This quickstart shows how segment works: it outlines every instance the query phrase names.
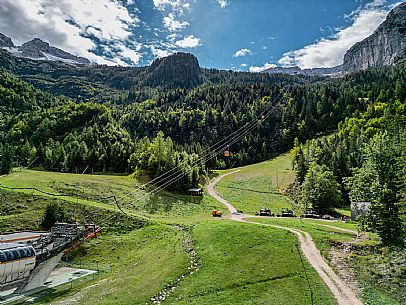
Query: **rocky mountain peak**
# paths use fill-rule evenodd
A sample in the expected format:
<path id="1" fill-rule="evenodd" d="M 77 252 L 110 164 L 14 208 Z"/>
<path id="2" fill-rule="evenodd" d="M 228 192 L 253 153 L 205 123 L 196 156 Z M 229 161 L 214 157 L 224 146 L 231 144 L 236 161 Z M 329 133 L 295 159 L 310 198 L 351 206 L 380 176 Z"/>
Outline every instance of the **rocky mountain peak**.
<path id="1" fill-rule="evenodd" d="M 38 38 L 35 38 L 30 41 L 26 42 L 19 47 L 18 50 L 21 51 L 23 56 L 34 58 L 42 58 L 46 56 L 42 52 L 47 52 L 49 49 L 49 43 L 45 42 Z"/>
<path id="2" fill-rule="evenodd" d="M 44 41 L 39 38 L 35 38 L 29 41 L 24 43 L 16 49 L 11 39 L 5 35 L 0 33 L 0 48 L 5 48 L 9 52 L 18 57 L 24 57 L 37 60 L 42 60 L 61 61 L 72 64 L 90 64 L 90 61 L 88 59 L 74 55 L 55 47 L 51 46 L 49 43 Z"/>
<path id="3" fill-rule="evenodd" d="M 357 43 L 346 52 L 344 59 L 343 70 L 346 72 L 352 72 L 369 68 L 370 67 L 376 67 L 388 65 L 392 65 L 402 58 L 406 57 L 406 3 L 402 3 L 393 9 L 388 15 L 386 19 L 377 29 L 373 34 L 362 41 Z"/>
<path id="4" fill-rule="evenodd" d="M 0 34 L 0 47 L 6 47 L 10 48 L 14 47 L 14 43 L 13 43 L 11 38 L 1 33 Z"/>

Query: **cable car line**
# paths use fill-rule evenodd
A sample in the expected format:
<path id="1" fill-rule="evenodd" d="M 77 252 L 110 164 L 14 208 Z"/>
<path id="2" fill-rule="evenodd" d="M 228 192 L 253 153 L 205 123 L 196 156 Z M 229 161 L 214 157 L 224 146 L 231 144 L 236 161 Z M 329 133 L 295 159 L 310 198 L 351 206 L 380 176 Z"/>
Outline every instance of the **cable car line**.
<path id="1" fill-rule="evenodd" d="M 139 190 L 144 189 L 154 183 L 160 183 L 165 182 L 152 190 L 145 190 L 147 191 L 135 200 L 139 201 L 142 200 L 148 196 L 153 195 L 159 192 L 163 189 L 181 179 L 187 175 L 193 170 L 193 166 L 200 163 L 202 165 L 214 158 L 222 152 L 224 153 L 227 148 L 229 152 L 229 147 L 239 141 L 262 123 L 283 99 L 283 95 L 276 103 L 271 103 L 275 105 L 271 109 L 267 109 L 260 113 L 261 114 L 226 137 L 202 151 L 207 153 L 190 164 L 190 169 L 185 171 L 180 170 L 180 165 L 177 166 L 142 185 L 124 196 L 128 196 Z M 118 209 L 125 215 L 128 215 L 121 207 L 118 202 L 118 201 L 115 195 L 107 197 L 99 197 L 99 199 L 109 199 L 113 198 L 114 202 Z M 104 222 L 115 216 L 111 214 L 99 221 Z M 128 202 L 131 207 L 136 208 L 132 203 Z M 68 196 L 66 195 L 60 194 L 56 196 Z M 41 192 L 43 191 L 37 190 Z"/>
<path id="2" fill-rule="evenodd" d="M 233 135 L 238 133 L 248 125 L 255 123 L 257 117 L 250 122 L 246 124 L 225 138 L 216 143 L 208 148 L 202 151 L 202 153 L 206 153 L 206 151 L 209 155 L 213 149 L 217 146 L 228 140 L 228 138 L 231 138 L 235 136 Z M 133 192 L 135 192 L 140 189 L 142 189 L 169 174 L 170 173 L 175 171 L 179 169 L 180 165 L 179 165 L 151 180 L 143 185 L 139 186 L 137 190 L 136 188 Z M 169 175 L 171 176 L 165 178 L 167 178 L 173 176 L 173 174 Z"/>
<path id="3" fill-rule="evenodd" d="M 151 191 L 149 191 L 145 194 L 138 198 L 138 200 L 144 199 L 147 195 L 151 195 L 156 193 L 166 187 L 172 184 L 190 173 L 192 169 L 185 172 L 180 172 L 179 176 L 175 177 L 161 185 Z M 259 125 L 259 121 L 254 121 L 254 124 L 245 130 L 239 135 L 232 140 L 228 145 L 229 146 L 237 142 Z M 216 151 L 216 150 L 207 156 L 204 156 L 192 164 L 200 161 L 206 162 L 212 159 L 216 156 L 221 152 L 223 148 L 221 147 L 220 151 Z M 260 114 L 261 118 L 261 121 L 265 120 L 271 113 L 275 108 L 278 103 L 283 100 L 283 96 L 275 105 L 273 108 L 267 110 Z M 162 180 L 168 179 L 167 177 Z M 223 139 L 219 143 L 225 140 Z M 165 174 L 158 177 L 164 176 Z M 264 113 L 268 111 L 268 113 Z M 170 175 L 173 176 L 174 174 Z"/>
<path id="4" fill-rule="evenodd" d="M 214 144 L 205 150 L 201 153 L 208 152 L 205 157 L 204 155 L 197 160 L 192 162 L 191 166 L 196 165 L 200 161 L 206 157 L 211 155 L 213 150 L 215 151 L 220 148 L 220 147 L 215 147 L 221 145 L 221 150 L 228 141 L 236 137 L 239 133 L 244 132 L 245 127 L 246 128 L 251 130 L 251 127 L 256 126 L 260 123 L 259 122 L 264 120 L 265 114 L 266 112 L 270 113 L 274 108 L 264 110 L 260 115 L 255 118 L 248 123 L 238 129 L 225 138 Z M 128 194 L 129 195 L 135 192 L 140 189 L 144 188 L 160 179 L 165 180 L 177 175 L 178 174 L 176 171 L 179 169 L 180 165 L 179 165 L 164 173 L 155 178 L 141 186 L 140 186 Z M 283 100 L 283 95 L 276 104 Z M 174 172 L 168 176 L 167 175 L 172 172 Z M 228 144 L 229 147 L 232 144 Z M 218 155 L 217 151 L 215 154 Z M 210 158 L 206 160 L 210 160 Z"/>
<path id="5" fill-rule="evenodd" d="M 189 171 L 183 173 L 179 176 L 172 179 L 159 186 L 155 189 L 140 197 L 139 200 L 144 198 L 145 197 L 149 194 L 154 194 L 158 192 L 160 190 L 166 187 L 180 179 L 190 173 L 190 169 Z M 228 144 L 231 145 L 235 143 L 241 139 L 256 127 L 258 126 L 258 122 L 256 122 L 256 123 L 246 130 L 244 131 L 232 141 L 232 142 Z M 221 152 L 221 150 L 219 151 L 214 151 L 211 155 L 202 157 L 203 160 L 204 158 L 204 163 L 213 158 Z M 263 118 L 268 117 L 271 112 L 272 108 Z"/>
<path id="6" fill-rule="evenodd" d="M 156 193 L 160 190 L 172 184 L 173 183 L 189 174 L 191 170 L 182 173 L 181 171 L 181 175 L 170 180 L 159 186 L 155 189 L 150 192 L 151 194 L 155 194 Z M 233 140 L 229 145 L 231 145 L 239 141 L 240 140 L 247 134 L 254 129 L 258 125 L 253 125 L 243 133 Z M 214 152 L 206 158 L 205 157 L 204 163 L 212 159 L 222 152 L 222 149 L 219 150 Z"/>

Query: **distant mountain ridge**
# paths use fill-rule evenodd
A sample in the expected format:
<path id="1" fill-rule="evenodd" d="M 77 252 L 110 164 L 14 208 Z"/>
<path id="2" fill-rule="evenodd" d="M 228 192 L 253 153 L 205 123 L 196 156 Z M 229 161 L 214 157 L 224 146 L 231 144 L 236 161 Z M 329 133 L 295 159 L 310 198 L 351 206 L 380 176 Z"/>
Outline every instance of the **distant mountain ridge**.
<path id="1" fill-rule="evenodd" d="M 40 60 L 61 61 L 66 63 L 75 64 L 81 64 L 88 65 L 91 63 L 87 58 L 77 56 L 55 47 L 49 45 L 49 43 L 45 42 L 38 38 L 35 38 L 29 41 L 24 43 L 20 46 L 15 46 L 11 38 L 1 33 L 0 34 L 0 48 L 4 49 L 14 55 L 14 56 L 27 58 L 36 60 Z"/>
<path id="2" fill-rule="evenodd" d="M 388 15 L 386 19 L 375 31 L 372 35 L 357 43 L 345 53 L 343 67 L 344 72 L 353 72 L 373 67 L 377 67 L 395 64 L 397 62 L 403 58 L 406 58 L 406 2 L 404 2 L 395 7 Z"/>
<path id="3" fill-rule="evenodd" d="M 262 71 L 264 73 L 277 74 L 279 73 L 292 75 L 297 74 L 307 75 L 318 76 L 316 75 L 324 76 L 331 75 L 329 76 L 340 75 L 342 72 L 342 65 L 339 65 L 334 67 L 328 68 L 317 68 L 301 69 L 301 68 L 297 66 L 291 67 L 276 67 L 272 68 Z"/>

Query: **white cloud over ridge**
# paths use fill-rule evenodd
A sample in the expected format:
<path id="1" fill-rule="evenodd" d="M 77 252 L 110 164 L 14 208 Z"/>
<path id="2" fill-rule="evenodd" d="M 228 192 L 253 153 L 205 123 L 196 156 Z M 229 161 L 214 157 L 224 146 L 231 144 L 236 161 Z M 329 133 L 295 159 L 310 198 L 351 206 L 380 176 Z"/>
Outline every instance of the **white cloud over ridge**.
<path id="1" fill-rule="evenodd" d="M 246 56 L 253 55 L 253 52 L 250 50 L 246 48 L 242 48 L 244 49 L 241 49 L 235 52 L 232 57 L 242 57 Z"/>
<path id="2" fill-rule="evenodd" d="M 11 37 L 16 43 L 20 44 L 33 38 L 38 37 L 49 42 L 50 44 L 77 55 L 85 57 L 99 64 L 125 64 L 124 60 L 129 60 L 136 65 L 141 58 L 141 54 L 137 51 L 138 45 L 134 41 L 130 47 L 124 43 L 131 34 L 131 28 L 136 27 L 139 22 L 137 16 L 129 13 L 127 9 L 116 0 L 61 0 L 57 1 L 49 0 L 2 0 L 0 4 L 0 32 Z M 97 55 L 92 51 L 97 47 L 92 35 L 98 39 L 98 46 L 107 51 L 114 49 L 121 50 L 114 59 L 109 59 L 102 55 Z"/>
<path id="3" fill-rule="evenodd" d="M 157 58 L 161 58 L 169 56 L 175 52 L 169 50 L 160 48 L 155 46 L 150 46 L 151 51 L 153 55 Z"/>
<path id="4" fill-rule="evenodd" d="M 341 29 L 336 29 L 337 32 L 331 37 L 322 39 L 314 43 L 297 50 L 291 51 L 283 54 L 283 58 L 279 59 L 278 63 L 284 66 L 299 66 L 300 68 L 331 67 L 342 64 L 344 55 L 349 48 L 356 43 L 371 35 L 374 31 L 385 19 L 391 8 L 387 7 L 383 8 L 384 1 L 380 0 L 375 0 L 364 7 L 357 10 L 346 16 L 354 21 L 349 27 Z"/>
<path id="5" fill-rule="evenodd" d="M 268 69 L 273 68 L 275 68 L 277 65 L 270 63 L 266 63 L 262 66 L 253 66 L 249 67 L 249 71 L 255 73 L 261 72 Z"/>
<path id="6" fill-rule="evenodd" d="M 197 47 L 201 45 L 201 40 L 193 35 L 189 35 L 189 36 L 175 42 L 175 45 L 182 48 L 193 48 Z"/>

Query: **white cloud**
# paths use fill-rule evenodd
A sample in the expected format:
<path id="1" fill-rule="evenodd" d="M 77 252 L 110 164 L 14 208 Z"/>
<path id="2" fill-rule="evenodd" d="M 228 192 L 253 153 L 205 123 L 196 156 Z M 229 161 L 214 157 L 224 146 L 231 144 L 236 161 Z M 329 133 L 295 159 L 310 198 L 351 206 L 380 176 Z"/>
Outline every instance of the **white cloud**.
<path id="1" fill-rule="evenodd" d="M 169 13 L 167 17 L 166 15 L 163 19 L 163 23 L 166 28 L 170 31 L 174 32 L 184 28 L 188 26 L 190 24 L 186 21 L 176 20 L 176 18 L 174 14 L 173 13 Z"/>
<path id="2" fill-rule="evenodd" d="M 331 67 L 342 64 L 344 55 L 348 49 L 356 43 L 371 35 L 374 31 L 385 19 L 391 8 L 379 8 L 385 1 L 376 0 L 365 7 L 351 13 L 347 18 L 351 18 L 354 22 L 349 27 L 341 29 L 336 29 L 336 33 L 331 38 L 323 38 L 319 41 L 300 49 L 285 53 L 278 63 L 284 66 L 299 66 L 300 68 Z"/>
<path id="3" fill-rule="evenodd" d="M 35 37 L 39 37 L 53 45 L 67 51 L 87 58 L 100 64 L 116 64 L 119 59 L 111 60 L 93 52 L 96 46 L 91 37 L 93 35 L 101 41 L 101 46 L 109 46 L 123 50 L 123 54 L 132 55 L 126 58 L 136 59 L 134 47 L 127 47 L 124 42 L 131 34 L 131 28 L 137 26 L 139 19 L 135 16 L 129 13 L 125 7 L 115 0 L 61 0 L 57 1 L 49 0 L 2 0 L 0 6 L 0 32 L 12 37 L 16 43 L 20 44 Z"/>
<path id="4" fill-rule="evenodd" d="M 249 67 L 249 71 L 252 72 L 261 72 L 268 69 L 273 68 L 277 67 L 276 66 L 275 64 L 267 63 L 266 63 L 262 66 L 253 66 Z"/>
<path id="5" fill-rule="evenodd" d="M 160 48 L 158 48 L 154 46 L 150 46 L 151 51 L 155 57 L 161 58 L 169 56 L 172 54 L 173 54 L 173 52 L 169 50 L 165 50 Z"/>
<path id="6" fill-rule="evenodd" d="M 180 6 L 181 5 L 181 1 L 179 0 L 153 0 L 154 7 L 160 10 L 164 10 L 165 8 L 165 6 L 170 6 L 175 8 Z"/>
<path id="7" fill-rule="evenodd" d="M 153 0 L 154 7 L 158 10 L 161 11 L 165 11 L 168 9 L 181 15 L 186 11 L 191 9 L 190 7 L 190 3 L 185 0 Z"/>
<path id="8" fill-rule="evenodd" d="M 246 67 L 249 66 L 245 63 L 243 63 L 239 66 L 242 67 Z"/>
<path id="9" fill-rule="evenodd" d="M 127 48 L 118 53 L 122 56 L 122 57 L 131 60 L 134 64 L 138 64 L 142 57 L 142 56 L 139 52 Z"/>
<path id="10" fill-rule="evenodd" d="M 242 57 L 250 55 L 253 55 L 253 52 L 250 50 L 246 48 L 242 48 L 244 49 L 241 49 L 237 51 L 233 54 L 233 57 Z"/>
<path id="11" fill-rule="evenodd" d="M 201 45 L 201 40 L 193 35 L 189 35 L 181 40 L 179 40 L 175 42 L 176 46 L 183 48 L 194 48 Z"/>
<path id="12" fill-rule="evenodd" d="M 217 0 L 217 1 L 221 8 L 225 8 L 226 7 L 230 4 L 230 0 Z"/>

